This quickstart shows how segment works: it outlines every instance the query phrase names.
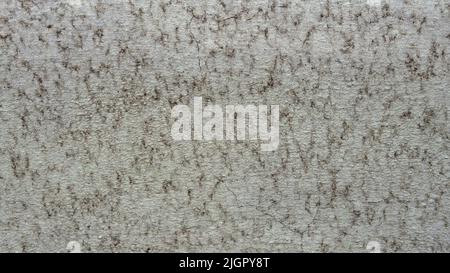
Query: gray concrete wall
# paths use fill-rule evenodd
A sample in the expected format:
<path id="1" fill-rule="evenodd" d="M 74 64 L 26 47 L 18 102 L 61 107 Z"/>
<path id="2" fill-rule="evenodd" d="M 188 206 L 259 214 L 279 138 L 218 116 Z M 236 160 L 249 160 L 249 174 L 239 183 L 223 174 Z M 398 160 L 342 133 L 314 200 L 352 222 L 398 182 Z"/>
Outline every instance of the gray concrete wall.
<path id="1" fill-rule="evenodd" d="M 369 241 L 378 241 L 385 252 L 450 251 L 449 69 L 450 21 L 448 0 L 416 1 L 277 0 L 231 1 L 166 0 L 162 1 L 2 0 L 0 4 L 0 252 L 65 252 L 69 241 L 78 241 L 84 252 L 213 251 L 365 252 Z M 174 142 L 171 137 L 171 108 L 177 104 L 190 104 L 194 96 L 202 96 L 205 103 L 228 104 L 280 104 L 280 146 L 275 152 L 261 152 L 257 142 Z"/>

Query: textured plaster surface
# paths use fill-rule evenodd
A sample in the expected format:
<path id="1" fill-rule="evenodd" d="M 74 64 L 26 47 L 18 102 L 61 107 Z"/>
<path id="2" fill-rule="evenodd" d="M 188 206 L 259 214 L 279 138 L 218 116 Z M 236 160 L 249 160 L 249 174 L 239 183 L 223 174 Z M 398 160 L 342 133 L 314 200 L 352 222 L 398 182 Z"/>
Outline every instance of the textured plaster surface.
<path id="1" fill-rule="evenodd" d="M 368 241 L 378 241 L 385 252 L 450 252 L 449 68 L 450 22 L 448 0 L 339 1 L 272 0 L 240 1 L 218 0 L 112 1 L 56 0 L 0 0 L 0 252 L 65 252 L 68 241 L 79 241 L 84 252 L 236 251 L 339 252 L 365 252 Z M 202 96 L 205 103 L 280 105 L 280 146 L 275 152 L 261 152 L 258 143 L 245 141 L 235 142 L 174 142 L 171 137 L 171 108 L 178 104 L 191 104 L 193 96 Z"/>

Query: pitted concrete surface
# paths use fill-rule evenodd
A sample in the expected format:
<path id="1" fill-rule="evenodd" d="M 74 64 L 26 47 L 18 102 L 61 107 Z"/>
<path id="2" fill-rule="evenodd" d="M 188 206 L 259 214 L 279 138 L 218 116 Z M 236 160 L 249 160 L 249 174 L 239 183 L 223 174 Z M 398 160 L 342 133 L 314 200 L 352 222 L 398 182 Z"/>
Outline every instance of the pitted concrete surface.
<path id="1" fill-rule="evenodd" d="M 415 1 L 275 0 L 236 1 L 222 0 L 107 1 L 95 0 L 1 0 L 0 5 L 0 252 L 65 252 L 69 241 L 79 241 L 83 252 L 183 252 L 187 251 L 236 252 L 365 252 L 369 241 L 378 241 L 383 252 L 450 252 L 449 66 L 450 22 L 448 0 Z M 245 141 L 175 142 L 170 136 L 172 106 L 191 103 L 194 96 L 201 96 L 206 103 L 280 105 L 280 146 L 275 152 L 261 152 L 258 143 Z"/>

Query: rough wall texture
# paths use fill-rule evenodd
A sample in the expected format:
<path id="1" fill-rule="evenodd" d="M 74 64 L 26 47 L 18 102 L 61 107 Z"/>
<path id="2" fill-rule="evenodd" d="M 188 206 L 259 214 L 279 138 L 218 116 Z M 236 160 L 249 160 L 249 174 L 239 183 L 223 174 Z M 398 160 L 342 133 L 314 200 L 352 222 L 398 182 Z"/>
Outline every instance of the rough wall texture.
<path id="1" fill-rule="evenodd" d="M 0 0 L 0 251 L 34 252 L 41 251 L 64 252 L 69 241 L 79 241 L 85 252 L 231 251 L 364 252 L 369 241 L 378 241 L 385 252 L 450 251 L 449 79 L 450 23 L 448 0 L 417 1 L 275 0 L 238 1 L 220 0 L 110 1 L 58 0 Z M 280 104 L 280 146 L 276 152 L 261 152 L 256 142 L 174 142 L 171 137 L 171 108 L 177 104 L 190 104 L 194 96 L 202 96 L 205 102 L 221 104 Z"/>

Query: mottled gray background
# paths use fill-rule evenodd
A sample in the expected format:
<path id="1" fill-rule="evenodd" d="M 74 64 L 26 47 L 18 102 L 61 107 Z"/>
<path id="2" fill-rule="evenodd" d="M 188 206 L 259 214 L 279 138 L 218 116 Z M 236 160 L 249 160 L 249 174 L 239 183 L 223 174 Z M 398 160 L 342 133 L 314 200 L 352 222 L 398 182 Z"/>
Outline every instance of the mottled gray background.
<path id="1" fill-rule="evenodd" d="M 166 0 L 162 1 L 114 0 L 0 0 L 0 252 L 65 252 L 68 241 L 80 241 L 83 252 L 238 251 L 343 252 L 365 252 L 368 241 L 378 241 L 385 252 L 450 252 L 449 66 L 450 22 L 448 0 L 417 1 L 413 0 L 369 1 L 243 0 Z M 170 136 L 171 108 L 177 104 L 189 104 L 194 96 L 202 96 L 205 103 L 230 104 L 280 104 L 280 146 L 276 152 L 261 152 L 257 142 L 174 142 Z"/>

